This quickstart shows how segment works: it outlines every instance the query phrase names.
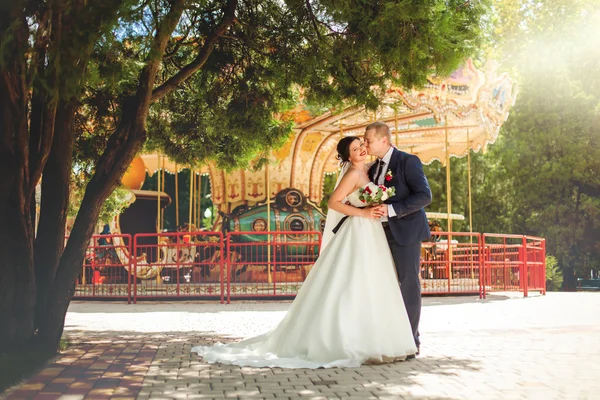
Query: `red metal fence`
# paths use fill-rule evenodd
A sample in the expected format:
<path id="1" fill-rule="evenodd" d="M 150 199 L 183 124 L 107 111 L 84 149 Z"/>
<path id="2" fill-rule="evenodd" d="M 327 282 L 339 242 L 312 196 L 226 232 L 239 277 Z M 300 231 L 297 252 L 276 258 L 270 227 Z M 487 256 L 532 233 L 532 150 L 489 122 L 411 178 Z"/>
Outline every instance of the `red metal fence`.
<path id="1" fill-rule="evenodd" d="M 128 304 L 131 300 L 131 288 L 132 278 L 129 272 L 130 265 L 125 256 L 131 253 L 132 245 L 131 235 L 94 235 L 86 253 L 83 265 L 77 281 L 75 298 L 90 298 L 127 299 Z"/>
<path id="2" fill-rule="evenodd" d="M 88 249 L 76 289 L 75 298 L 120 298 L 135 302 L 139 299 L 188 298 L 218 299 L 222 302 L 237 298 L 267 298 L 296 295 L 318 257 L 321 238 L 320 232 L 230 232 L 224 237 L 220 232 L 188 232 L 129 235 L 95 235 Z M 477 294 L 484 298 L 489 292 L 520 291 L 527 297 L 530 290 L 545 294 L 545 239 L 520 235 L 487 234 L 454 232 L 435 232 L 432 240 L 422 244 L 421 271 L 422 294 Z"/>
<path id="3" fill-rule="evenodd" d="M 135 257 L 131 257 L 134 281 L 133 290 L 133 299 L 135 303 L 138 298 L 191 297 L 218 298 L 224 302 L 224 261 L 222 257 L 224 246 L 223 235 L 219 232 L 179 232 L 177 233 L 145 234 L 135 235 L 134 240 Z"/>
<path id="4" fill-rule="evenodd" d="M 509 291 L 522 291 L 526 298 L 530 290 L 538 291 L 544 295 L 546 291 L 545 256 L 545 239 L 520 235 L 496 234 L 482 234 L 484 254 L 482 266 L 483 270 L 482 297 L 486 297 L 488 292 Z"/>
<path id="5" fill-rule="evenodd" d="M 481 294 L 481 253 L 481 235 L 477 233 L 436 232 L 434 236 L 436 240 L 431 242 L 424 242 L 422 246 L 421 269 L 421 285 L 423 294 L 447 294 L 451 293 L 460 294 L 470 293 Z"/>
<path id="6" fill-rule="evenodd" d="M 318 257 L 321 238 L 321 232 L 276 231 L 278 232 L 231 232 L 227 234 L 227 280 L 227 299 L 229 303 L 231 297 L 266 297 L 295 295 Z"/>

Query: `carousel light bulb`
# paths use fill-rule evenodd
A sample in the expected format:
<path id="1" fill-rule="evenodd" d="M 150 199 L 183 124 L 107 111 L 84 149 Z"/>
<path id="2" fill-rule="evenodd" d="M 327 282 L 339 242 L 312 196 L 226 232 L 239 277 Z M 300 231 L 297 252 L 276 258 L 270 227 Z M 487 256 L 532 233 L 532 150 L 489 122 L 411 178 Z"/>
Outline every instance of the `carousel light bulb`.
<path id="1" fill-rule="evenodd" d="M 212 216 L 212 212 L 210 208 L 207 208 L 204 213 L 204 217 L 207 218 L 211 218 Z"/>

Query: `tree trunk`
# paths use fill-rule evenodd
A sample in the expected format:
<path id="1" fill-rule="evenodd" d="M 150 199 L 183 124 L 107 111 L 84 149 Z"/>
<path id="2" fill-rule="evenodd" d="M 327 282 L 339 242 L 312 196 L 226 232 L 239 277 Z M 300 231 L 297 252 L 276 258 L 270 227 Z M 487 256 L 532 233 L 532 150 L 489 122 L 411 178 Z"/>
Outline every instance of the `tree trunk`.
<path id="1" fill-rule="evenodd" d="M 58 345 L 64 328 L 64 322 L 67 310 L 75 291 L 76 280 L 90 239 L 93 233 L 104 202 L 119 184 L 120 179 L 135 156 L 141 150 L 145 137 L 144 124 L 139 124 L 122 123 L 120 128 L 113 135 L 101 159 L 111 159 L 112 169 L 104 170 L 98 165 L 95 175 L 88 185 L 67 245 L 59 261 L 57 271 L 48 295 L 44 312 L 39 314 L 37 320 L 38 338 L 44 347 L 54 347 Z M 121 136 L 123 131 L 127 131 L 129 139 L 122 144 L 117 140 L 111 140 L 116 136 Z M 137 119 L 138 115 L 134 114 L 128 121 Z"/>
<path id="2" fill-rule="evenodd" d="M 42 200 L 37 234 L 35 242 L 35 271 L 37 287 L 36 322 L 45 314 L 48 304 L 48 295 L 53 284 L 60 259 L 63 253 L 66 222 L 69 203 L 73 145 L 74 141 L 73 126 L 76 107 L 75 102 L 66 103 L 60 102 L 56 118 L 53 143 L 44 171 L 42 182 Z"/>
<path id="3" fill-rule="evenodd" d="M 0 169 L 2 173 L 0 188 L 0 322 L 0 353 L 21 348 L 32 337 L 34 329 L 33 313 L 35 302 L 35 279 L 33 271 L 33 232 L 29 216 L 30 198 L 25 194 L 26 170 L 21 167 L 22 163 L 16 160 L 24 156 L 24 152 L 11 157 L 4 151 L 0 151 Z M 0 109 L 3 115 L 2 128 L 6 130 L 8 117 L 4 113 L 4 101 L 0 100 Z M 21 125 L 26 119 L 15 116 L 13 123 Z"/>
<path id="4" fill-rule="evenodd" d="M 28 34 L 26 22 L 19 12 L 18 7 L 14 7 L 9 13 L 0 13 L 0 39 L 6 47 L 3 52 L 17 54 L 0 66 L 0 144 L 0 322 L 0 352 L 21 347 L 31 338 L 34 329 L 33 318 L 33 310 L 35 302 L 35 280 L 33 270 L 33 233 L 30 215 L 31 189 L 29 179 L 27 133 L 27 91 L 25 81 L 26 71 L 25 54 Z"/>
<path id="5" fill-rule="evenodd" d="M 33 234 L 29 217 L 29 202 L 22 192 L 3 192 L 0 196 L 0 316 L 0 353 L 21 348 L 32 337 L 34 329 L 33 313 L 35 302 L 35 279 L 33 269 Z M 18 170 L 2 168 L 3 173 L 8 173 L 19 179 Z"/>
<path id="6" fill-rule="evenodd" d="M 39 26 L 31 51 L 27 9 L 25 0 L 0 1 L 0 37 L 2 62 L 0 68 L 0 183 L 0 352 L 18 351 L 19 347 L 40 344 L 53 351 L 57 348 L 68 303 L 73 294 L 74 284 L 102 204 L 118 183 L 117 174 L 122 175 L 133 157 L 128 159 L 130 151 L 139 151 L 143 138 L 143 133 L 134 146 L 127 146 L 126 157 L 117 160 L 127 165 L 115 169 L 92 191 L 99 197 L 85 203 L 88 207 L 74 234 L 80 234 L 67 256 L 63 257 L 65 221 L 69 198 L 69 181 L 74 137 L 72 127 L 76 103 L 81 94 L 84 73 L 94 45 L 107 27 L 115 23 L 120 7 L 126 3 L 122 0 L 92 0 L 72 2 L 51 2 L 42 7 L 30 22 Z M 34 255 L 34 238 L 35 186 L 44 169 L 42 206 Z M 122 151 L 118 144 L 109 152 L 108 158 Z M 56 111 L 59 95 L 61 100 L 58 115 Z M 125 131 L 125 139 L 130 132 L 130 123 Z M 145 122 L 147 111 L 138 120 Z M 60 265 L 65 271 L 57 277 Z M 57 319 L 53 322 L 48 322 L 52 315 Z M 59 138 L 54 142 L 54 129 Z M 145 98 L 150 98 L 147 88 Z M 63 279 L 55 286 L 56 279 Z"/>
<path id="7" fill-rule="evenodd" d="M 151 101 L 153 86 L 168 40 L 182 15 L 184 2 L 177 0 L 172 3 L 171 8 L 158 27 L 144 68 L 140 73 L 138 80 L 139 84 L 135 95 L 124 100 L 121 120 L 117 128 L 110 137 L 104 152 L 98 161 L 94 174 L 87 187 L 68 242 L 60 260 L 55 278 L 48 298 L 46 312 L 38 316 L 38 338 L 43 346 L 56 347 L 60 340 L 64 327 L 64 322 L 69 304 L 74 294 L 76 281 L 80 267 L 84 260 L 85 252 L 104 203 L 107 198 L 116 188 L 135 155 L 140 151 L 145 140 L 145 127 Z"/>

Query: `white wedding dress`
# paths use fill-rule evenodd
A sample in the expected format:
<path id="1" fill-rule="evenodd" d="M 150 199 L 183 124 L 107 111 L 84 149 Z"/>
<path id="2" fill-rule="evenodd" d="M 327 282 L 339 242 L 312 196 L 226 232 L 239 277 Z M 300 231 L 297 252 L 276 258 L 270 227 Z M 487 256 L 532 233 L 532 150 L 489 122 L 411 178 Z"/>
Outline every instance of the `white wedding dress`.
<path id="1" fill-rule="evenodd" d="M 193 347 L 192 352 L 198 353 L 206 362 L 258 367 L 303 368 L 356 367 L 366 363 L 391 362 L 415 354 L 417 350 L 395 272 L 393 261 L 381 223 L 377 220 L 358 217 L 348 217 L 323 251 L 307 277 L 283 320 L 270 332 L 235 343 L 223 345 Z M 363 206 L 357 190 L 346 197 L 351 204 L 358 207 Z"/>

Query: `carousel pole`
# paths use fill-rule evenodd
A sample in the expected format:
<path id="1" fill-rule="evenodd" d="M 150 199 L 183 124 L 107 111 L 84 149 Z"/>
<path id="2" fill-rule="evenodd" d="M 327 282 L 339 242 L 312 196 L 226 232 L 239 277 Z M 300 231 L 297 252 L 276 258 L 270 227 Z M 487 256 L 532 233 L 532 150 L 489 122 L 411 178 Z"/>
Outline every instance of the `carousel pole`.
<path id="1" fill-rule="evenodd" d="M 193 202 L 194 196 L 193 198 L 194 186 L 194 181 L 193 177 L 194 173 L 193 168 L 190 168 L 190 185 L 189 206 L 189 210 L 188 227 L 188 231 L 191 232 L 192 230 L 193 206 Z"/>
<path id="2" fill-rule="evenodd" d="M 451 234 L 452 230 L 452 225 L 451 212 L 452 208 L 451 195 L 451 178 L 450 171 L 451 173 L 449 143 L 448 121 L 448 117 L 446 114 L 445 123 L 445 130 L 446 152 L 446 177 L 447 199 L 447 225 L 448 233 L 447 240 L 448 260 L 449 264 L 448 275 L 449 282 L 448 280 L 449 289 L 451 284 L 452 278 L 452 246 L 451 248 L 452 236 Z"/>
<path id="3" fill-rule="evenodd" d="M 270 170 L 270 165 L 267 160 L 266 167 L 266 181 L 267 191 L 266 195 L 267 207 L 267 257 L 268 257 L 267 261 L 268 283 L 272 283 L 271 260 L 271 233 L 271 210 L 270 197 L 271 193 Z"/>
<path id="4" fill-rule="evenodd" d="M 157 172 L 156 170 L 157 176 L 157 222 L 156 229 L 157 233 L 160 233 L 161 229 L 160 230 L 161 223 L 160 218 L 161 220 L 160 199 L 161 175 L 160 173 L 161 157 L 159 153 L 157 153 Z"/>
<path id="5" fill-rule="evenodd" d="M 202 226 L 202 208 L 201 204 L 202 196 L 202 174 L 200 169 L 198 176 L 198 222 L 197 227 L 198 225 L 198 230 L 200 230 Z"/>
<path id="6" fill-rule="evenodd" d="M 194 184 L 193 205 L 193 223 L 195 228 L 194 231 L 196 231 L 198 226 L 197 223 L 197 190 L 198 192 L 197 185 L 197 175 L 195 171 L 194 170 L 193 176 Z"/>
<path id="7" fill-rule="evenodd" d="M 471 145 L 469 135 L 469 128 L 467 128 L 467 146 L 468 146 L 467 150 L 468 172 L 468 197 L 469 219 L 469 232 L 471 233 L 473 232 L 472 217 L 472 199 L 471 176 L 471 154 L 470 156 L 471 150 Z"/>
<path id="8" fill-rule="evenodd" d="M 377 120 L 377 111 L 376 109 L 373 113 L 373 117 L 372 122 L 376 122 Z M 370 156 L 370 162 L 373 162 L 375 160 L 375 156 L 371 155 Z"/>
<path id="9" fill-rule="evenodd" d="M 162 171 L 161 188 L 161 192 L 165 192 L 165 158 L 167 157 L 162 157 Z M 164 215 L 165 211 L 161 206 L 161 224 L 160 222 L 161 231 L 161 233 L 164 228 Z"/>
<path id="10" fill-rule="evenodd" d="M 176 162 L 175 164 L 175 194 L 176 200 L 175 204 L 176 208 L 176 226 L 178 229 L 179 225 L 179 198 L 178 191 L 179 193 L 178 186 L 178 166 Z"/>
<path id="11" fill-rule="evenodd" d="M 395 136 L 395 140 L 396 148 L 398 148 L 399 142 L 398 122 L 397 115 L 397 110 L 394 110 L 394 118 Z"/>
<path id="12" fill-rule="evenodd" d="M 468 173 L 468 197 L 469 219 L 469 231 L 471 235 L 473 231 L 472 216 L 472 199 L 471 176 L 471 150 L 470 135 L 469 128 L 467 128 L 467 151 Z M 470 241 L 471 255 L 471 279 L 474 279 L 473 255 L 472 246 L 472 240 L 473 240 L 472 236 L 469 236 Z"/>
<path id="13" fill-rule="evenodd" d="M 156 170 L 157 176 L 157 223 L 156 230 L 159 235 L 161 232 L 161 211 L 160 202 L 161 174 L 160 168 L 161 164 L 161 157 L 159 153 L 157 155 L 157 172 Z M 162 284 L 160 273 L 157 273 L 156 278 L 156 284 Z M 161 252 L 160 251 L 160 247 L 161 243 L 160 241 L 160 237 L 157 237 L 157 242 L 158 246 L 157 249 L 157 253 Z"/>
<path id="14" fill-rule="evenodd" d="M 446 118 L 445 127 L 445 132 L 446 152 L 445 156 L 446 168 L 446 177 L 447 199 L 447 217 L 448 221 L 447 228 L 448 232 L 452 232 L 451 207 L 452 207 L 451 200 L 451 174 L 450 176 L 451 168 L 450 163 L 449 140 L 448 123 Z"/>

